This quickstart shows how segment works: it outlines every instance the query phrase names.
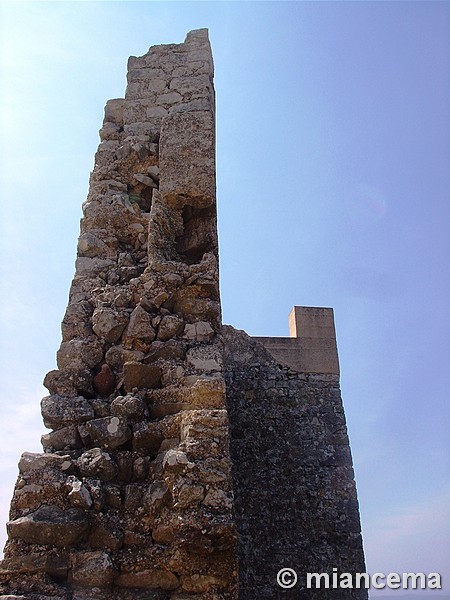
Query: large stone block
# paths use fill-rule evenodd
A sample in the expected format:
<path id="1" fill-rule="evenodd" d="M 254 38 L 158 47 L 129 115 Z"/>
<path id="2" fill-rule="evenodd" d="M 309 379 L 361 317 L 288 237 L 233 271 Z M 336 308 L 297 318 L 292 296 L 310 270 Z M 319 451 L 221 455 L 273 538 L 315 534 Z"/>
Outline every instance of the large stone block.
<path id="1" fill-rule="evenodd" d="M 93 551 L 89 552 L 82 552 L 72 555 L 72 581 L 77 584 L 85 586 L 100 587 L 110 585 L 114 580 L 116 573 L 110 555 L 102 551 Z"/>
<path id="2" fill-rule="evenodd" d="M 214 117 L 209 111 L 196 112 L 173 113 L 165 118 L 162 125 L 160 143 L 160 192 L 162 197 L 171 207 L 180 209 L 187 204 L 197 208 L 204 208 L 215 204 L 215 148 Z"/>
<path id="3" fill-rule="evenodd" d="M 152 365 L 146 365 L 135 363 L 124 363 L 124 388 L 127 393 L 131 392 L 134 388 L 141 389 L 148 389 L 160 387 L 161 377 L 161 370 L 159 367 Z"/>
<path id="4" fill-rule="evenodd" d="M 66 547 L 79 541 L 85 535 L 89 528 L 90 519 L 87 512 L 78 508 L 73 508 L 68 510 L 64 510 L 56 506 L 44 505 L 37 510 L 25 516 L 14 520 L 7 523 L 7 529 L 9 537 L 13 539 L 20 539 L 28 543 L 33 544 L 51 545 L 59 547 Z"/>
<path id="5" fill-rule="evenodd" d="M 49 428 L 61 428 L 76 423 L 84 422 L 95 417 L 94 411 L 88 400 L 80 396 L 73 398 L 67 398 L 56 395 L 52 395 L 43 398 L 41 402 L 41 410 L 45 426 Z"/>

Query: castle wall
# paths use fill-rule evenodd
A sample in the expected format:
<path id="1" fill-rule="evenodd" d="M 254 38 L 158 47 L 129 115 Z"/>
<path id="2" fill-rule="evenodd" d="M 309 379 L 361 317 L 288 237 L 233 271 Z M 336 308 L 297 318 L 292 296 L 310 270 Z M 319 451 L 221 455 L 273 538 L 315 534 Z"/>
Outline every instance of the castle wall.
<path id="1" fill-rule="evenodd" d="M 295 370 L 271 354 L 272 340 L 264 347 L 261 342 L 271 338 L 252 338 L 227 326 L 224 330 L 227 398 L 231 432 L 231 452 L 235 501 L 235 514 L 238 537 L 239 600 L 284 598 L 320 600 L 368 598 L 366 590 L 306 590 L 306 573 L 333 573 L 334 567 L 338 573 L 365 573 L 357 498 L 348 437 L 337 375 L 333 373 L 309 373 Z M 279 570 L 287 567 L 295 569 L 299 582 L 291 589 L 280 589 L 276 579 Z M 329 364 L 330 350 L 325 344 L 323 366 Z M 320 356 L 315 354 L 314 365 L 320 364 Z M 292 361 L 298 366 L 300 359 Z"/>
<path id="2" fill-rule="evenodd" d="M 297 597 L 307 571 L 364 571 L 358 510 L 350 453 L 338 383 L 339 368 L 331 309 L 293 309 L 291 338 L 251 338 L 221 324 L 215 184 L 215 118 L 212 56 L 206 29 L 190 32 L 184 43 L 152 47 L 145 56 L 129 58 L 126 97 L 108 101 L 80 228 L 75 273 L 62 326 L 62 341 L 57 354 L 57 369 L 47 374 L 44 382 L 50 393 L 41 402 L 43 421 L 49 432 L 42 437 L 43 453 L 22 455 L 11 507 L 5 558 L 0 564 L 0 600 L 247 600 Z M 298 570 L 300 587 L 282 591 L 275 582 L 278 569 L 287 566 Z M 365 594 L 327 592 L 307 592 L 304 598 L 365 598 Z"/>

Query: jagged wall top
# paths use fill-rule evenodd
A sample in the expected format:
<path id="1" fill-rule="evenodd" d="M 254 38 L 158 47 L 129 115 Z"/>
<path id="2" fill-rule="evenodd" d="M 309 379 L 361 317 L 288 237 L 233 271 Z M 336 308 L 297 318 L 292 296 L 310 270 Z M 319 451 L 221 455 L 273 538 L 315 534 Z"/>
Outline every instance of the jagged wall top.
<path id="1" fill-rule="evenodd" d="M 215 141 L 213 63 L 206 29 L 189 33 L 184 44 L 152 47 L 144 57 L 130 59 L 126 98 L 108 101 L 87 199 L 84 204 L 75 273 L 62 326 L 62 342 L 57 355 L 58 369 L 50 372 L 44 382 L 50 393 L 41 403 L 44 422 L 51 432 L 42 437 L 45 453 L 25 456 L 20 465 L 20 475 L 11 506 L 5 561 L 0 567 L 0 583 L 8 593 L 26 593 L 30 600 L 43 600 L 50 594 L 64 600 L 105 600 L 144 599 L 139 590 L 153 589 L 152 596 L 159 599 L 195 593 L 206 600 L 235 598 L 236 576 L 232 485 L 222 353 L 215 192 Z M 58 568 L 58 581 L 50 579 Z"/>
<path id="2" fill-rule="evenodd" d="M 213 82 L 214 64 L 207 29 L 198 29 L 188 34 L 184 43 L 152 46 L 143 57 L 131 56 L 128 61 L 127 87 L 125 98 L 129 101 L 124 116 L 124 128 L 126 132 L 132 126 L 134 132 L 138 123 L 154 119 L 160 123 L 160 119 L 175 112 L 198 111 L 215 111 Z M 136 106 L 132 101 L 137 101 Z"/>

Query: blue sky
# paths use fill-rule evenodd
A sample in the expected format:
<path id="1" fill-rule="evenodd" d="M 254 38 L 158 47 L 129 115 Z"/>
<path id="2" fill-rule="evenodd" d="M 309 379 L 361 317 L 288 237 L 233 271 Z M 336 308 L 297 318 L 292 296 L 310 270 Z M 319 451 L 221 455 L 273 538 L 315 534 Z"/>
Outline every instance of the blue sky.
<path id="1" fill-rule="evenodd" d="M 357 479 L 368 572 L 438 571 L 450 573 L 448 398 L 450 386 L 448 318 L 449 294 L 450 102 L 450 3 L 434 2 L 117 2 L 3 2 L 0 7 L 1 112 L 0 189 L 1 196 L 0 275 L 1 342 L 0 420 L 5 449 L 0 460 L 0 519 L 4 524 L 21 451 L 40 451 L 39 437 L 44 431 L 39 412 L 43 376 L 53 368 L 73 270 L 79 224 L 106 100 L 124 95 L 127 57 L 144 54 L 152 44 L 182 42 L 189 29 L 209 27 L 216 69 L 218 194 L 223 321 L 254 335 L 288 335 L 287 316 L 293 305 L 334 306 L 342 375 L 342 388 Z"/>

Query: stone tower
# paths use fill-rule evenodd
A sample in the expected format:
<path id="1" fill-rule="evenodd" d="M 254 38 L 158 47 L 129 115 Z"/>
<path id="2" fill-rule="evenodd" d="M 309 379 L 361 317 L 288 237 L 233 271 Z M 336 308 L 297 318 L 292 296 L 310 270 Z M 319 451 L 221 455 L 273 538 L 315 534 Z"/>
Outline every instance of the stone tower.
<path id="1" fill-rule="evenodd" d="M 339 388 L 333 317 L 329 309 L 294 309 L 292 338 L 252 338 L 221 324 L 215 185 L 215 111 L 212 56 L 206 29 L 190 32 L 184 43 L 152 47 L 144 57 L 129 59 L 126 98 L 108 101 L 87 199 L 84 204 L 75 273 L 62 326 L 62 342 L 57 355 L 58 369 L 49 373 L 44 382 L 50 393 L 41 403 L 44 423 L 51 431 L 42 437 L 43 454 L 23 453 L 12 501 L 5 556 L 0 565 L 0 598 L 43 600 L 244 600 L 297 597 L 307 571 L 364 571 L 357 500 Z M 366 598 L 360 591 L 303 590 L 304 598 Z M 297 588 L 281 589 L 275 580 L 278 570 L 288 565 L 300 574 Z"/>

